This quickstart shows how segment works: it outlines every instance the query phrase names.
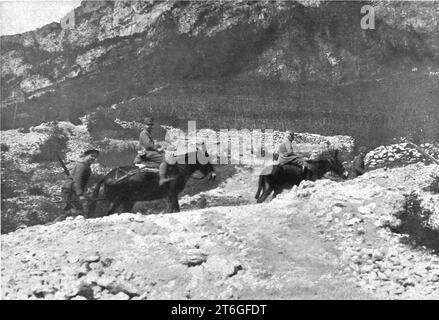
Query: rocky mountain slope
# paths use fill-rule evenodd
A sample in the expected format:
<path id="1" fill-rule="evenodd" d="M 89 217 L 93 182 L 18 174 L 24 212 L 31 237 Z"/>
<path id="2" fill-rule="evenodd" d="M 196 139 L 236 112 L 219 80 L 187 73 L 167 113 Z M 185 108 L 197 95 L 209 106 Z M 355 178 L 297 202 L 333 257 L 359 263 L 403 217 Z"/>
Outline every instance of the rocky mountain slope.
<path id="1" fill-rule="evenodd" d="M 127 213 L 94 219 L 72 218 L 52 225 L 34 226 L 2 236 L 2 299 L 210 299 L 287 299 L 418 298 L 438 298 L 439 258 L 431 251 L 439 249 L 420 245 L 414 248 L 410 236 L 391 232 L 402 223 L 398 215 L 404 208 L 404 195 L 414 191 L 419 195 L 422 207 L 433 212 L 431 224 L 437 224 L 439 199 L 438 195 L 423 190 L 428 186 L 437 167 L 416 164 L 401 168 L 376 170 L 356 179 L 343 182 L 325 180 L 303 184 L 298 188 L 285 192 L 270 203 L 235 207 L 215 207 L 172 214 L 144 215 Z M 244 182 L 240 189 L 248 189 Z"/>
<path id="2" fill-rule="evenodd" d="M 210 127 L 214 118 L 217 126 L 228 124 L 236 127 L 297 127 L 299 131 L 326 134 L 355 134 L 366 142 L 394 136 L 412 128 L 421 128 L 426 138 L 436 138 L 438 120 L 436 116 L 439 61 L 438 51 L 439 5 L 434 2 L 402 2 L 248 1 L 85 1 L 74 12 L 76 25 L 69 30 L 56 22 L 31 32 L 1 38 L 2 128 L 28 126 L 55 119 L 70 120 L 77 124 L 79 116 L 100 106 L 109 107 L 116 103 L 125 103 L 127 109 L 120 112 L 130 121 L 146 112 L 154 114 L 168 125 L 181 124 L 187 119 L 195 119 Z M 360 25 L 363 4 L 374 4 L 376 21 L 374 30 L 363 30 Z"/>

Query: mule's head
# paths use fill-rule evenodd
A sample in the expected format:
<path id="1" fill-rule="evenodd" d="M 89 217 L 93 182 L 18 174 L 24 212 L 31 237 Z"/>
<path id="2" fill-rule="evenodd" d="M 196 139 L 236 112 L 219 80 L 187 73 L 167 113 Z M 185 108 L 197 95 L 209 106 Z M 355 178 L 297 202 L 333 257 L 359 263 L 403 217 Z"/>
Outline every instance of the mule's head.
<path id="1" fill-rule="evenodd" d="M 346 179 L 347 179 L 348 175 L 348 171 L 345 169 L 343 165 L 339 159 L 339 150 L 335 150 L 331 156 L 328 160 L 329 166 L 330 166 L 330 170 L 340 176 L 341 178 Z"/>

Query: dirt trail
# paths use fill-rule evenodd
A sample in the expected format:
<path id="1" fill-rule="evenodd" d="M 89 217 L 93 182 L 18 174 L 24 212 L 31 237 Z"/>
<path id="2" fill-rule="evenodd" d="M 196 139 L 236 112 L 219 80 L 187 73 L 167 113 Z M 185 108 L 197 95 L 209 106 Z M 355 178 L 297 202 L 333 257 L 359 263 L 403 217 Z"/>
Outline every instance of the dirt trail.
<path id="1" fill-rule="evenodd" d="M 412 190 L 421 190 L 429 181 L 429 177 L 436 167 L 418 164 L 389 170 L 377 170 L 357 179 L 339 183 L 327 180 L 304 184 L 300 187 L 283 193 L 277 199 L 261 205 L 221 206 L 172 214 L 141 215 L 128 213 L 102 218 L 85 220 L 81 217 L 46 226 L 34 226 L 2 236 L 2 298 L 112 299 L 295 299 L 438 298 L 439 258 L 423 249 L 414 249 L 400 241 L 402 237 L 387 230 L 384 222 L 392 220 L 392 214 L 400 208 L 403 195 Z M 253 199 L 254 190 L 247 185 L 257 177 L 248 176 L 244 169 L 220 188 L 196 196 L 205 199 L 204 205 L 229 201 L 232 195 L 241 195 L 242 201 Z M 433 206 L 439 203 L 437 195 L 423 194 Z"/>
<path id="2" fill-rule="evenodd" d="M 4 299 L 21 298 L 78 298 L 82 297 L 102 299 L 138 297 L 152 299 L 231 299 L 277 298 L 281 299 L 324 298 L 361 298 L 366 296 L 351 285 L 341 276 L 335 276 L 340 253 L 318 237 L 317 229 L 310 227 L 310 222 L 297 211 L 292 212 L 283 207 L 272 213 L 267 206 L 250 205 L 245 207 L 223 207 L 173 214 L 144 216 L 131 214 L 126 214 L 98 219 L 66 221 L 49 226 L 35 226 L 3 236 L 2 293 Z"/>

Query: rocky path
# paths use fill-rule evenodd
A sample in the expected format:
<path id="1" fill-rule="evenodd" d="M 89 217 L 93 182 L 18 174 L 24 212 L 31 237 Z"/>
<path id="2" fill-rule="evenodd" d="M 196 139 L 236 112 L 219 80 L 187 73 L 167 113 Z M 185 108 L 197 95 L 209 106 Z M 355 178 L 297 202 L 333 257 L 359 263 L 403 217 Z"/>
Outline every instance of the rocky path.
<path id="1" fill-rule="evenodd" d="M 183 213 L 149 216 L 127 214 L 97 219 L 86 220 L 79 218 L 49 226 L 35 226 L 6 235 L 2 238 L 2 296 L 7 299 L 22 298 L 127 299 L 131 298 L 164 299 L 195 299 L 314 298 L 345 298 L 366 296 L 345 282 L 344 277 L 335 275 L 340 253 L 318 237 L 317 233 L 308 226 L 309 222 L 298 213 L 284 209 L 272 213 L 264 206 L 251 205 L 244 208 L 229 208 L 223 207 Z"/>
<path id="2" fill-rule="evenodd" d="M 284 193 L 270 203 L 223 207 L 212 207 L 201 210 L 159 215 L 122 214 L 103 218 L 85 220 L 81 217 L 46 226 L 34 226 L 2 236 L 2 298 L 96 299 L 290 299 L 439 298 L 439 258 L 423 249 L 415 249 L 400 242 L 400 235 L 394 234 L 383 226 L 392 221 L 392 213 L 400 208 L 404 193 L 423 188 L 435 166 L 412 165 L 404 168 L 373 171 L 358 179 L 339 183 L 327 180 L 304 184 L 299 188 Z M 430 205 L 436 203 L 438 195 L 428 195 Z M 237 183 L 234 187 L 236 192 L 244 190 Z M 231 181 L 224 185 L 233 190 Z"/>

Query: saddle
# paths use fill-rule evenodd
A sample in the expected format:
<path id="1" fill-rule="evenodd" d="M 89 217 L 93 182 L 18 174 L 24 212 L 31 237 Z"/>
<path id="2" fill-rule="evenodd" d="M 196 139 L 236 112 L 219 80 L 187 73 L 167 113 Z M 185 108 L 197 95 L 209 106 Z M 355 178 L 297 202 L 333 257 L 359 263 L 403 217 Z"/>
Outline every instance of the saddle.
<path id="1" fill-rule="evenodd" d="M 146 168 L 154 170 L 155 168 L 158 172 L 158 169 L 160 164 L 155 162 L 144 162 L 140 163 L 137 163 L 134 165 L 140 169 L 142 169 Z"/>
<path id="2" fill-rule="evenodd" d="M 295 167 L 301 170 L 305 179 L 308 180 L 312 180 L 313 175 L 313 171 L 308 168 L 307 167 L 307 166 L 294 162 L 289 162 L 280 166 L 283 167 L 289 167 L 287 166 Z"/>
<path id="3" fill-rule="evenodd" d="M 139 168 L 138 169 L 134 169 L 132 170 L 126 171 L 122 169 L 118 168 L 118 170 L 122 170 L 124 173 L 124 175 L 119 178 L 118 177 L 115 181 L 116 183 L 124 180 L 131 176 L 132 176 L 138 173 L 146 172 L 150 172 L 157 173 L 158 175 L 159 169 L 157 168 L 135 165 Z"/>

